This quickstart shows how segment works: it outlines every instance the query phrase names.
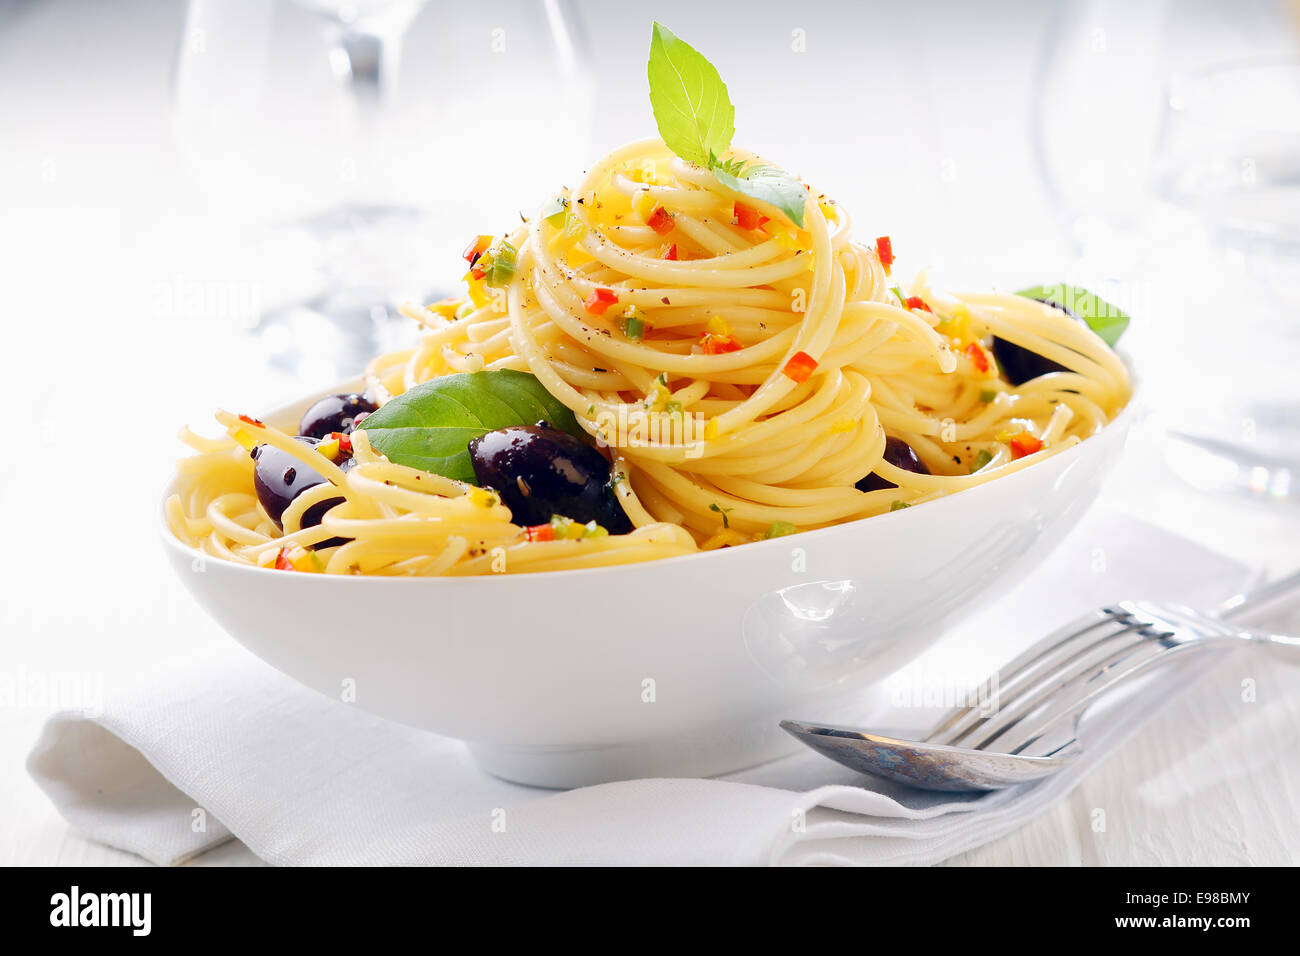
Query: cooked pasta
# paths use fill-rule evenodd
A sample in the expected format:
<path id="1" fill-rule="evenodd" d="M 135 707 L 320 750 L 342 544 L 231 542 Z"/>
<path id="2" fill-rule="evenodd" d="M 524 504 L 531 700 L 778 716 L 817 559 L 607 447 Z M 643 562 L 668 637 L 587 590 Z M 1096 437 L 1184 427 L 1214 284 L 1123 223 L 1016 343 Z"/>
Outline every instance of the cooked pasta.
<path id="1" fill-rule="evenodd" d="M 726 188 L 709 170 L 682 161 L 656 139 L 618 148 L 513 233 L 472 246 L 466 296 L 403 311 L 425 327 L 414 349 L 378 356 L 366 370 L 365 398 L 374 406 L 454 374 L 508 369 L 531 375 L 594 443 L 609 448 L 612 493 L 633 530 L 609 535 L 580 515 L 558 515 L 548 531 L 512 519 L 508 488 L 490 490 L 387 459 L 364 421 L 315 447 L 293 438 L 293 424 L 217 415 L 230 437 L 214 441 L 184 433 L 197 454 L 182 461 L 167 515 L 176 536 L 208 554 L 236 562 L 331 573 L 430 575 L 559 570 L 662 558 L 868 518 L 991 481 L 1068 448 L 1102 429 L 1129 400 L 1126 366 L 1101 338 L 1057 304 L 1008 293 L 950 293 L 919 277 L 904 290 L 892 283 L 889 239 L 855 242 L 845 208 L 809 190 L 801 228 L 780 210 Z M 293 499 L 276 521 L 258 497 L 250 448 L 270 445 L 325 478 Z M 1046 371 L 1012 385 L 998 350 L 1036 359 Z"/>

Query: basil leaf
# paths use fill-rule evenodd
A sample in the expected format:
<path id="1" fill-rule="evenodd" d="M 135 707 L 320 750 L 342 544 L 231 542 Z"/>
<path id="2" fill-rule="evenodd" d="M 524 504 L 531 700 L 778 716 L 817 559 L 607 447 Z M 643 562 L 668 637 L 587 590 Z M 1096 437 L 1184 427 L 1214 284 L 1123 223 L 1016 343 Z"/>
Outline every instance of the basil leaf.
<path id="1" fill-rule="evenodd" d="M 1065 307 L 1085 321 L 1089 328 L 1113 348 L 1130 323 L 1130 316 L 1115 306 L 1082 288 L 1061 283 L 1054 285 L 1043 285 L 1021 290 L 1017 294 L 1034 299 L 1047 300 Z"/>
<path id="2" fill-rule="evenodd" d="M 701 166 L 707 166 L 712 154 L 721 154 L 729 147 L 734 133 L 734 108 L 729 99 L 726 87 L 717 71 L 707 59 L 661 24 L 654 22 L 647 71 L 652 109 L 660 135 L 666 145 L 681 158 Z"/>
<path id="3" fill-rule="evenodd" d="M 714 158 L 709 167 L 716 178 L 726 187 L 777 208 L 800 228 L 804 225 L 805 203 L 809 193 L 796 177 L 785 171 L 769 165 L 756 165 L 737 167 L 735 163 L 723 163 Z M 739 175 L 733 173 L 734 168 L 739 170 Z"/>
<path id="4" fill-rule="evenodd" d="M 548 393 L 532 374 L 514 370 L 503 369 L 441 376 L 414 387 L 388 401 L 362 423 L 371 445 L 393 462 L 476 485 L 467 443 L 491 430 L 517 425 L 531 425 L 543 420 L 577 437 L 586 437 L 569 409 Z"/>

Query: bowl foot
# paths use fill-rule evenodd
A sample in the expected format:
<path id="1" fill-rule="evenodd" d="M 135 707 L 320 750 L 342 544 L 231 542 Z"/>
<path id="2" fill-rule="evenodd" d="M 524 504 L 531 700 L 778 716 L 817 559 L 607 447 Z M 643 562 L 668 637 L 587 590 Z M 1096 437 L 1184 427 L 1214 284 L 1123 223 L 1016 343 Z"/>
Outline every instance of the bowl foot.
<path id="1" fill-rule="evenodd" d="M 568 789 L 621 780 L 657 777 L 705 777 L 722 775 L 792 754 L 798 750 L 800 744 L 780 729 L 775 717 L 754 721 L 740 732 L 697 731 L 692 737 L 630 744 L 582 747 L 513 747 L 471 742 L 468 748 L 479 767 L 487 773 L 517 783 L 556 789 Z"/>

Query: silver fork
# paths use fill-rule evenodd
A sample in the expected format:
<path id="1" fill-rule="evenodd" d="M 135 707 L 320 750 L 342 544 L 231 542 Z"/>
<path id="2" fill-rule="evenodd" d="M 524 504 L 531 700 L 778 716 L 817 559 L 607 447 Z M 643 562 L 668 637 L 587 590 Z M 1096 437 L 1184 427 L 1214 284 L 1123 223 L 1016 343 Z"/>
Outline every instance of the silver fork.
<path id="1" fill-rule="evenodd" d="M 853 728 L 784 720 L 781 727 L 814 750 L 853 769 L 925 790 L 980 791 L 1000 789 L 1050 776 L 1078 758 L 1084 750 L 1077 733 L 1080 715 L 1125 684 L 1195 650 L 1244 642 L 1300 649 L 1300 638 L 1238 629 L 1228 623 L 1232 618 L 1261 607 L 1300 588 L 1300 571 L 1220 603 L 1213 617 L 1182 607 L 1143 602 L 1123 602 L 1095 610 L 1058 629 L 1005 665 L 996 676 L 996 708 L 989 712 L 983 702 L 949 711 L 922 741 L 908 741 Z"/>

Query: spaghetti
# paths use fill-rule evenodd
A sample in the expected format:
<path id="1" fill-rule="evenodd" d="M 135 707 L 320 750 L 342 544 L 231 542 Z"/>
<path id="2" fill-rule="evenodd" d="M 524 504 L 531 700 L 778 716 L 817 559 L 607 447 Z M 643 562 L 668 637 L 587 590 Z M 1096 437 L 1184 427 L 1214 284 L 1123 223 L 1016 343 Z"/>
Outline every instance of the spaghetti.
<path id="1" fill-rule="evenodd" d="M 707 169 L 686 163 L 655 140 L 628 145 L 602 158 L 577 185 L 493 247 L 510 252 L 512 272 L 494 288 L 481 267 L 470 273 L 467 297 L 402 310 L 426 328 L 414 349 L 378 356 L 366 370 L 367 396 L 378 406 L 419 385 L 453 373 L 505 369 L 530 373 L 611 455 L 616 497 L 635 529 L 630 534 L 571 534 L 572 523 L 541 537 L 516 523 L 497 493 L 386 460 L 373 446 L 363 420 L 351 437 L 353 464 L 346 470 L 275 426 L 218 414 L 230 437 L 213 441 L 183 433 L 198 454 L 180 462 L 177 492 L 166 504 L 170 527 L 181 540 L 215 557 L 251 564 L 332 573 L 436 575 L 555 570 L 662 558 L 865 518 L 951 494 L 1025 467 L 1097 433 L 1126 405 L 1131 391 L 1126 367 L 1103 340 L 1061 308 L 1015 294 L 949 294 L 920 277 L 905 291 L 891 285 L 889 242 L 855 243 L 845 208 L 809 191 L 801 228 L 776 208 L 729 190 Z M 249 448 L 270 443 L 328 479 L 294 499 L 277 525 L 255 495 Z M 1029 351 L 1060 369 L 1014 385 L 1001 374 L 990 343 L 998 340 Z M 913 470 L 886 458 L 888 439 L 908 445 L 922 466 Z M 314 526 L 303 527 L 303 515 L 329 499 L 339 499 Z"/>

